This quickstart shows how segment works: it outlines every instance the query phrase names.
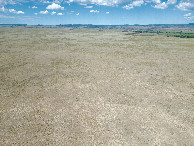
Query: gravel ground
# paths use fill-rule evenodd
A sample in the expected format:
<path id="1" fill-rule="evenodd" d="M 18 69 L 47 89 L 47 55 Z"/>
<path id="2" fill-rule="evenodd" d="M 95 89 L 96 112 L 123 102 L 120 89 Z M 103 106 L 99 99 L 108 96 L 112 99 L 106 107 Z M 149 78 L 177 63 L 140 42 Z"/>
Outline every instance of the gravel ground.
<path id="1" fill-rule="evenodd" d="M 159 145 L 190 146 L 194 145 L 194 39 L 177 38 L 161 36 L 128 36 L 120 30 L 108 30 L 104 31 L 90 30 L 44 29 L 19 28 L 0 28 L 0 145 L 65 145 L 70 146 L 107 145 L 123 145 L 128 146 L 143 145 Z"/>

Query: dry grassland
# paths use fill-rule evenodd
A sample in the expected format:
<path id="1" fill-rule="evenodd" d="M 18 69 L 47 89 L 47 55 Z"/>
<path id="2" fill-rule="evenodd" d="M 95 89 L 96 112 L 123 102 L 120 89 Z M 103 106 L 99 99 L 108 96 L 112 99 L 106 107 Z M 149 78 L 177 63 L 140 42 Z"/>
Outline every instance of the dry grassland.
<path id="1" fill-rule="evenodd" d="M 126 35 L 120 30 L 108 30 L 104 31 L 90 30 L 43 29 L 0 28 L 0 145 L 62 145 L 73 146 L 106 145 L 104 146 L 116 145 L 132 146 L 139 145 L 172 145 L 189 146 L 194 145 L 194 39 L 177 38 L 161 36 L 132 36 Z"/>

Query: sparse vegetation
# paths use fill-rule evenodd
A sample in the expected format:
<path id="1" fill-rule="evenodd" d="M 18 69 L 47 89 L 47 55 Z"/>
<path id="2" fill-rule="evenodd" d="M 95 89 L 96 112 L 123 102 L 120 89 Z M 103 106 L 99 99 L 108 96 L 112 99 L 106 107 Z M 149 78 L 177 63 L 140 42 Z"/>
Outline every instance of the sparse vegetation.
<path id="1" fill-rule="evenodd" d="M 139 36 L 131 35 L 125 35 L 126 31 L 112 29 L 112 30 L 103 29 L 103 32 L 98 29 L 81 30 L 79 29 L 69 30 L 65 28 L 17 28 L 0 28 L 0 137 L 0 145 L 73 145 L 77 146 L 84 145 L 183 145 L 194 145 L 194 48 L 194 39 L 180 39 L 176 37 L 166 37 L 166 35 L 170 36 L 179 35 L 188 36 L 193 34 L 180 32 L 178 33 L 167 31 L 157 32 L 148 32 L 144 33 L 157 33 L 162 35 Z"/>

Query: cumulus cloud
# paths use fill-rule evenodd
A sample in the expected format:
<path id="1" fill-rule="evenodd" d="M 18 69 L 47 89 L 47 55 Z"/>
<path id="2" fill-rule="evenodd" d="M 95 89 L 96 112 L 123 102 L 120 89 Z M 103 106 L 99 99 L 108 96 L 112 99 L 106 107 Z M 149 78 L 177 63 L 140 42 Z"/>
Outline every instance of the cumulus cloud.
<path id="1" fill-rule="evenodd" d="M 67 3 L 70 3 L 74 2 L 78 3 L 82 5 L 93 4 L 98 5 L 113 6 L 118 6 L 119 4 L 123 4 L 123 3 L 127 4 L 126 7 L 125 6 L 123 7 L 128 9 L 135 7 L 136 6 L 140 6 L 145 3 L 153 3 L 157 4 L 161 3 L 161 0 L 68 0 Z M 176 0 L 169 0 L 172 1 L 178 1 Z"/>
<path id="2" fill-rule="evenodd" d="M 0 6 L 4 6 L 9 4 L 13 5 L 11 4 L 17 4 L 23 2 L 25 2 L 25 0 L 0 0 Z"/>
<path id="3" fill-rule="evenodd" d="M 126 5 L 121 8 L 128 10 L 132 9 L 134 8 L 129 5 Z"/>
<path id="4" fill-rule="evenodd" d="M 53 15 L 57 13 L 53 11 L 52 13 L 51 11 L 51 15 Z"/>
<path id="5" fill-rule="evenodd" d="M 194 16 L 192 16 L 192 13 L 188 13 L 184 15 L 184 18 L 189 21 L 194 20 Z"/>
<path id="6" fill-rule="evenodd" d="M 143 0 L 135 0 L 137 1 L 133 1 L 131 5 L 134 6 L 138 7 L 136 6 L 140 6 L 145 3 L 144 2 Z"/>
<path id="7" fill-rule="evenodd" d="M 194 10 L 194 0 L 183 0 L 177 5 L 176 6 L 177 8 L 184 11 L 189 11 Z"/>
<path id="8" fill-rule="evenodd" d="M 111 12 L 106 12 L 106 14 L 109 14 Z"/>
<path id="9" fill-rule="evenodd" d="M 61 7 L 59 4 L 53 3 L 52 4 L 46 7 L 46 9 L 55 10 L 64 10 L 64 7 Z"/>
<path id="10" fill-rule="evenodd" d="M 28 0 L 30 1 L 22 0 L 0 0 L 0 6 L 4 6 L 8 4 L 16 4 L 32 1 L 32 2 L 36 1 L 41 3 L 48 4 L 54 3 L 57 4 L 65 3 L 69 3 L 69 4 L 73 2 L 79 3 L 81 5 L 93 4 L 102 5 L 112 6 L 127 2 L 129 2 L 129 0 L 51 0 L 53 1 L 49 0 L 51 1 L 47 0 Z"/>
<path id="11" fill-rule="evenodd" d="M 3 5 L 0 9 L 0 11 L 5 12 L 6 10 Z"/>
<path id="12" fill-rule="evenodd" d="M 7 10 L 11 13 L 18 14 L 24 14 L 24 12 L 22 11 L 17 11 L 14 9 L 11 9 Z"/>
<path id="13" fill-rule="evenodd" d="M 90 13 L 99 13 L 99 11 L 97 10 L 90 10 Z"/>
<path id="14" fill-rule="evenodd" d="M 34 15 L 38 15 L 38 13 L 34 13 Z"/>
<path id="15" fill-rule="evenodd" d="M 177 2 L 177 0 L 168 0 L 167 3 L 169 5 L 176 4 Z"/>
<path id="16" fill-rule="evenodd" d="M 129 0 L 68 0 L 69 3 L 74 2 L 81 4 L 92 4 L 101 5 L 110 6 L 114 6 L 120 4 L 129 2 Z"/>
<path id="17" fill-rule="evenodd" d="M 53 3 L 58 3 L 59 4 L 63 2 L 65 0 L 53 0 Z"/>
<path id="18" fill-rule="evenodd" d="M 194 16 L 190 16 L 192 17 L 188 17 L 187 20 L 189 21 L 193 21 L 194 20 Z"/>
<path id="19" fill-rule="evenodd" d="M 14 9 L 9 9 L 9 12 L 12 13 L 16 12 L 16 10 Z"/>
<path id="20" fill-rule="evenodd" d="M 22 11 L 17 11 L 16 14 L 24 14 L 24 12 Z"/>
<path id="21" fill-rule="evenodd" d="M 149 3 L 157 3 L 155 4 L 160 3 L 161 3 L 161 0 L 144 0 L 144 2 Z"/>
<path id="22" fill-rule="evenodd" d="M 24 14 L 24 12 L 22 11 L 17 11 L 14 9 L 6 9 L 4 6 L 0 8 L 0 11 L 7 13 L 20 14 Z"/>
<path id="23" fill-rule="evenodd" d="M 34 6 L 31 8 L 35 9 L 38 7 Z"/>
<path id="24" fill-rule="evenodd" d="M 50 13 L 46 10 L 44 11 L 40 11 L 40 14 L 46 14 Z"/>
<path id="25" fill-rule="evenodd" d="M 89 8 L 90 9 L 94 7 L 92 6 L 85 6 L 85 8 Z"/>
<path id="26" fill-rule="evenodd" d="M 163 2 L 161 3 L 160 3 L 154 6 L 154 8 L 160 9 L 164 9 L 168 8 L 168 7 L 167 3 Z"/>
<path id="27" fill-rule="evenodd" d="M 75 14 L 78 16 L 81 14 L 79 13 Z"/>
<path id="28" fill-rule="evenodd" d="M 83 3 L 79 3 L 80 5 L 87 6 L 87 4 Z"/>
<path id="29" fill-rule="evenodd" d="M 184 17 L 187 21 L 191 21 L 194 20 L 194 16 L 189 16 L 191 17 Z"/>
<path id="30" fill-rule="evenodd" d="M 138 7 L 144 4 L 144 1 L 142 0 L 136 0 L 131 3 L 122 7 L 125 9 L 128 10 L 135 8 L 133 7 Z"/>
<path id="31" fill-rule="evenodd" d="M 45 0 L 40 0 L 41 3 L 48 4 L 52 2 Z"/>
<path id="32" fill-rule="evenodd" d="M 188 13 L 183 16 L 188 17 L 192 15 L 192 13 Z"/>
<path id="33" fill-rule="evenodd" d="M 64 14 L 62 13 L 58 13 L 59 14 L 56 14 L 60 16 Z"/>
<path id="34" fill-rule="evenodd" d="M 194 0 L 180 0 L 178 4 L 176 4 L 177 2 L 177 0 L 136 0 L 51 0 L 28 0 L 30 1 L 22 0 L 0 0 L 0 11 L 5 12 L 6 12 L 4 6 L 10 4 L 19 4 L 31 1 L 32 2 L 36 2 L 36 5 L 39 1 L 39 3 L 50 4 L 45 8 L 48 10 L 64 10 L 64 7 L 63 7 L 59 4 L 63 3 L 67 3 L 69 4 L 74 2 L 85 6 L 85 8 L 91 9 L 94 7 L 92 6 L 87 6 L 92 4 L 95 5 L 116 6 L 117 6 L 121 4 L 125 4 L 125 6 L 123 6 L 123 8 L 128 10 L 132 9 L 136 7 L 139 7 L 143 5 L 150 4 L 150 3 L 154 5 L 152 7 L 159 9 L 164 9 L 168 8 L 169 5 L 175 5 L 175 7 L 181 10 L 186 11 L 190 11 L 194 10 Z M 34 9 L 38 7 L 34 6 L 32 8 Z"/>
<path id="35" fill-rule="evenodd" d="M 176 4 L 177 0 L 169 0 L 166 2 L 161 2 L 155 5 L 154 8 L 160 9 L 164 9 L 168 8 L 168 5 Z"/>
<path id="36" fill-rule="evenodd" d="M 135 0 L 130 3 L 122 7 L 127 10 L 129 10 L 134 8 L 135 7 L 139 7 L 144 4 L 150 3 L 154 3 L 156 5 L 152 6 L 157 9 L 164 9 L 168 8 L 169 5 L 172 5 L 177 3 L 177 0 L 169 0 L 166 2 L 161 2 L 161 0 Z"/>

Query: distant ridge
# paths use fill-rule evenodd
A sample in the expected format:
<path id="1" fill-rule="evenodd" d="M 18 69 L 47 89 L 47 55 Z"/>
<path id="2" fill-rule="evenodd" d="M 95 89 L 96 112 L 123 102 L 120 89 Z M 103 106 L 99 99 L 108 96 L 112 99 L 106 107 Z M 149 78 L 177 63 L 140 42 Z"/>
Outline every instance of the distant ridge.
<path id="1" fill-rule="evenodd" d="M 11 26 L 9 25 L 14 26 L 27 26 L 27 24 L 0 24 L 1 25 L 6 25 Z"/>
<path id="2" fill-rule="evenodd" d="M 5 27 L 13 27 L 22 26 L 30 28 L 37 28 L 41 27 L 46 28 L 53 28 L 57 27 L 62 28 L 105 28 L 110 29 L 119 28 L 123 28 L 134 27 L 132 26 L 137 27 L 145 26 L 152 27 L 159 27 L 163 28 L 176 27 L 193 27 L 194 25 L 194 23 L 191 23 L 187 24 L 153 24 L 143 25 L 137 24 L 131 25 L 127 24 L 121 25 L 102 25 L 86 24 L 67 24 L 51 25 L 46 25 L 40 24 L 36 25 L 20 24 L 0 24 L 0 26 Z"/>
<path id="3" fill-rule="evenodd" d="M 59 27 L 68 26 L 66 27 L 71 26 L 69 27 L 76 26 L 157 26 L 168 25 L 173 26 L 171 25 L 178 26 L 185 25 L 183 26 L 188 25 L 194 25 L 194 23 L 189 23 L 187 24 L 150 24 L 144 25 L 138 24 L 128 25 L 130 24 L 116 25 L 102 25 L 88 24 L 66 24 L 52 25 L 45 25 L 41 24 L 35 25 L 28 25 L 31 26 L 57 26 Z M 0 24 L 1 25 L 6 25 L 11 26 L 9 25 L 14 26 L 26 26 L 29 24 Z"/>

